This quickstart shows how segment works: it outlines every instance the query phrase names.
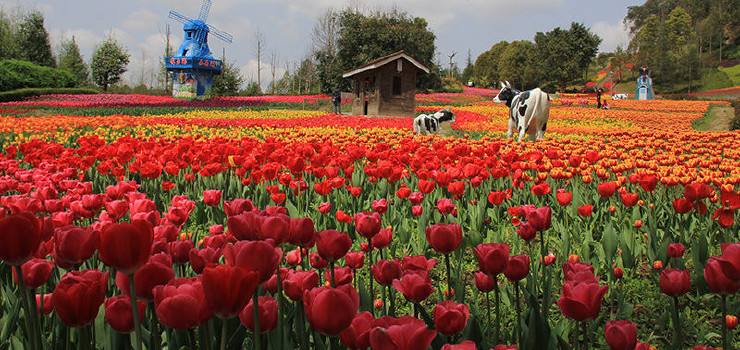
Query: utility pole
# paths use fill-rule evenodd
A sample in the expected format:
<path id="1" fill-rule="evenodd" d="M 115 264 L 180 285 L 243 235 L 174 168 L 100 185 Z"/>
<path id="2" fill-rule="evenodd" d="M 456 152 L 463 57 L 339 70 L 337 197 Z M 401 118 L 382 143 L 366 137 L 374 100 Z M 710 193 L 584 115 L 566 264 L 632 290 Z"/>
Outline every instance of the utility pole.
<path id="1" fill-rule="evenodd" d="M 166 42 L 165 53 L 165 57 L 167 57 L 171 56 L 170 47 L 170 26 L 168 23 L 166 26 Z M 167 94 L 171 94 L 171 92 L 169 88 L 169 76 L 170 76 L 169 72 L 165 70 L 164 74 L 165 78 L 165 84 L 164 89 Z"/>
<path id="2" fill-rule="evenodd" d="M 449 70 L 448 74 L 450 78 L 453 78 L 453 66 L 454 68 L 453 58 L 456 56 L 457 52 L 454 52 L 450 55 L 448 55 L 449 59 Z"/>

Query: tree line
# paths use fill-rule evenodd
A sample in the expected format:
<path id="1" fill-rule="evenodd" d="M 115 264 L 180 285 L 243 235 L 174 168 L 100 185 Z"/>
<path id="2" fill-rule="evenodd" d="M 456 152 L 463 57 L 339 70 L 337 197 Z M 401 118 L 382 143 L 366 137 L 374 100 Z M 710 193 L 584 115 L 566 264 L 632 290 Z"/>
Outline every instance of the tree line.
<path id="1" fill-rule="evenodd" d="M 59 47 L 59 51 L 55 54 L 52 49 L 49 34 L 45 27 L 43 14 L 37 11 L 11 13 L 0 8 L 0 59 L 9 76 L 21 70 L 33 70 L 39 72 L 52 72 L 48 68 L 59 69 L 61 74 L 68 73 L 74 78 L 72 86 L 91 86 L 93 83 L 104 90 L 119 82 L 130 60 L 130 55 L 122 45 L 110 36 L 98 44 L 88 65 L 85 61 L 74 37 L 64 40 Z M 18 87 L 18 81 L 9 82 L 6 78 L 0 85 L 0 89 L 32 87 L 68 87 L 68 83 L 64 82 L 63 86 L 53 86 L 37 81 L 26 79 Z"/>

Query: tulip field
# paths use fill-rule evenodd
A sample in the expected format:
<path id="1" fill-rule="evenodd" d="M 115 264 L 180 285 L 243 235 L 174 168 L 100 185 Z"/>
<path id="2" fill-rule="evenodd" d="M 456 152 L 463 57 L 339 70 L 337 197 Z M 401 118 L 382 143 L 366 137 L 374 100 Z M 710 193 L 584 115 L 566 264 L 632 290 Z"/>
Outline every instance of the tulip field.
<path id="1" fill-rule="evenodd" d="M 350 350 L 559 349 L 740 349 L 737 327 L 740 303 L 740 132 L 696 132 L 691 126 L 719 101 L 610 101 L 610 110 L 596 110 L 591 96 L 569 95 L 554 99 L 545 141 L 519 143 L 505 138 L 508 108 L 491 102 L 492 90 L 467 89 L 465 93 L 419 95 L 418 113 L 451 108 L 457 119 L 442 135 L 413 136 L 411 118 L 346 116 L 327 113 L 329 96 L 223 97 L 192 104 L 167 97 L 130 95 L 55 95 L 0 105 L 0 349 L 49 350 L 84 349 L 293 349 Z"/>

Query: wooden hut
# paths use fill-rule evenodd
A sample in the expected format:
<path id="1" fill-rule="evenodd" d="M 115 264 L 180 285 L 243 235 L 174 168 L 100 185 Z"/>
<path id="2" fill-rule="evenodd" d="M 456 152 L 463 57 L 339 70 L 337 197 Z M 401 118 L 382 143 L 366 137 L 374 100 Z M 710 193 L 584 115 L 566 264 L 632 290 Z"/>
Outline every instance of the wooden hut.
<path id="1" fill-rule="evenodd" d="M 429 73 L 429 69 L 418 61 L 402 51 L 394 53 L 374 60 L 349 72 L 343 74 L 343 78 L 353 78 L 353 91 L 352 115 L 380 116 L 414 116 L 416 105 L 415 97 L 416 93 L 417 72 Z"/>

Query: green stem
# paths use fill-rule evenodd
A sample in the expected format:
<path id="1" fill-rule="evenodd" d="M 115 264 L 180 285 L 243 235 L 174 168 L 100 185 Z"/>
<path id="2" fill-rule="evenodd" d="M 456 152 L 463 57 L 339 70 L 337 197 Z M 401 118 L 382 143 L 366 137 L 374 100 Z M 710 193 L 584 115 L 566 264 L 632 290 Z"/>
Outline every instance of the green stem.
<path id="1" fill-rule="evenodd" d="M 261 350 L 260 336 L 259 313 L 259 301 L 258 299 L 260 287 L 259 286 L 253 296 L 253 307 L 254 329 L 254 350 Z"/>
<path id="2" fill-rule="evenodd" d="M 24 282 L 21 266 L 14 266 L 14 268 L 18 277 L 19 289 L 21 296 L 21 300 L 26 316 L 24 320 L 28 331 L 29 341 L 31 346 L 30 348 L 34 350 L 39 349 L 39 338 L 37 334 L 41 331 L 36 328 L 35 316 L 36 316 L 35 300 L 29 298 L 29 294 Z"/>
<path id="3" fill-rule="evenodd" d="M 300 346 L 301 350 L 308 350 L 307 337 L 305 333 L 305 327 L 304 312 L 303 303 L 299 301 L 296 304 L 297 312 L 296 310 L 297 315 L 295 319 L 295 325 L 300 342 Z"/>
<path id="4" fill-rule="evenodd" d="M 682 331 L 680 315 L 679 310 L 679 304 L 677 296 L 673 296 L 673 302 L 674 306 L 672 314 L 673 316 L 674 329 L 674 333 L 673 348 L 677 349 L 681 348 L 683 342 L 682 337 Z"/>
<path id="5" fill-rule="evenodd" d="M 449 254 L 445 254 L 445 261 L 447 277 L 447 283 L 448 287 L 447 294 L 447 299 L 450 300 L 452 299 L 452 290 L 451 267 L 449 256 Z"/>
<path id="6" fill-rule="evenodd" d="M 490 294 L 491 293 L 487 292 L 485 294 L 486 303 L 487 321 L 487 326 L 490 327 L 491 323 L 491 315 L 490 298 Z"/>
<path id="7" fill-rule="evenodd" d="M 723 350 L 732 350 L 733 348 L 730 341 L 731 334 L 728 334 L 725 318 L 727 314 L 727 305 L 726 298 L 727 298 L 726 294 L 721 294 L 721 305 L 722 317 L 721 324 L 723 343 Z"/>
<path id="8" fill-rule="evenodd" d="M 389 314 L 391 317 L 395 317 L 395 296 L 393 288 L 389 285 L 388 287 L 387 285 L 390 303 L 389 310 Z"/>
<path id="9" fill-rule="evenodd" d="M 277 302 L 277 316 L 278 316 L 277 320 L 278 340 L 278 348 L 283 349 L 284 332 L 283 325 L 284 324 L 283 320 L 283 316 L 282 295 L 283 297 L 282 288 L 282 283 L 281 279 L 280 268 L 278 267 L 276 274 L 277 288 L 277 292 L 276 296 Z"/>
<path id="10" fill-rule="evenodd" d="M 582 323 L 583 339 L 583 343 L 584 347 L 583 348 L 584 350 L 588 350 L 590 345 L 589 343 L 588 330 L 588 325 L 587 321 L 583 321 Z"/>
<path id="11" fill-rule="evenodd" d="M 333 261 L 331 261 L 329 266 L 330 270 L 330 277 L 331 279 L 330 284 L 332 288 L 334 288 L 336 287 L 335 278 L 335 273 L 334 266 L 335 262 Z"/>
<path id="12" fill-rule="evenodd" d="M 515 306 L 517 319 L 516 320 L 517 344 L 523 344 L 522 334 L 521 327 L 521 311 L 520 300 L 519 281 L 514 282 L 515 294 Z"/>
<path id="13" fill-rule="evenodd" d="M 496 316 L 494 338 L 495 343 L 498 344 L 500 340 L 500 335 L 501 315 L 500 308 L 501 304 L 500 299 L 500 290 L 498 284 L 497 276 L 492 276 L 494 279 L 494 289 L 496 308 Z"/>
<path id="14" fill-rule="evenodd" d="M 132 308 L 134 327 L 136 338 L 135 346 L 137 350 L 142 350 L 142 344 L 143 340 L 139 315 L 138 305 L 136 300 L 135 281 L 134 277 L 134 273 L 129 274 L 130 302 Z"/>
<path id="15" fill-rule="evenodd" d="M 372 273 L 372 265 L 374 264 L 373 257 L 373 251 L 372 240 L 368 237 L 368 259 L 369 261 L 367 265 L 368 269 L 369 283 L 370 289 L 369 291 L 371 299 L 371 303 L 374 303 L 375 298 L 374 289 L 374 279 Z M 374 309 L 371 305 L 370 309 L 372 314 L 374 315 Z"/>

